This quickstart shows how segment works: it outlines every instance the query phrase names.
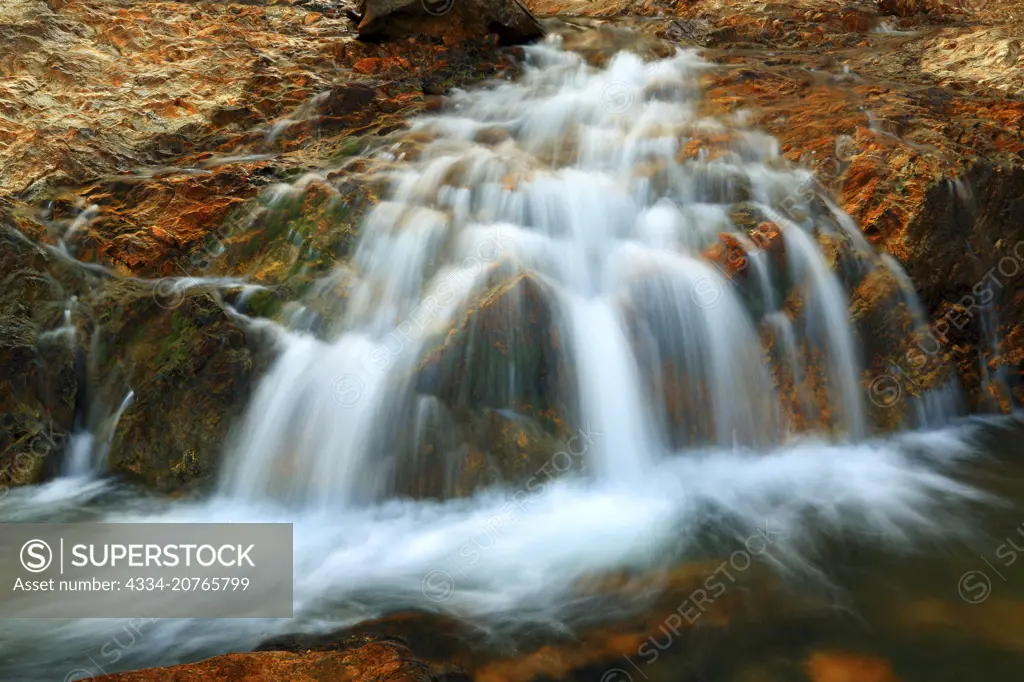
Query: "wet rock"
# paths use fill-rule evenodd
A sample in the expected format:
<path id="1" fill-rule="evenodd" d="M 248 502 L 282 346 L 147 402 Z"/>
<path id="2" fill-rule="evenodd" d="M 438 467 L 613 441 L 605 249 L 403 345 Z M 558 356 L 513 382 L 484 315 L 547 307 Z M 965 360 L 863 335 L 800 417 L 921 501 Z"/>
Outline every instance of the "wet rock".
<path id="1" fill-rule="evenodd" d="M 370 84 L 352 83 L 336 86 L 331 89 L 324 100 L 321 109 L 326 116 L 333 117 L 346 117 L 356 113 L 368 106 L 376 99 L 377 93 Z"/>
<path id="2" fill-rule="evenodd" d="M 552 431 L 564 431 L 565 425 L 550 413 L 537 415 L 506 410 L 473 409 L 451 410 L 433 401 L 422 406 L 420 413 L 421 422 L 417 440 L 408 446 L 415 453 L 405 459 L 395 472 L 395 488 L 397 493 L 420 498 L 448 498 L 468 496 L 476 491 L 499 484 L 520 489 L 522 508 L 510 509 L 510 513 L 520 513 L 557 477 L 565 475 L 583 475 L 588 469 L 587 453 L 598 436 L 593 430 L 583 429 L 573 438 L 554 436 Z"/>
<path id="3" fill-rule="evenodd" d="M 399 490 L 418 496 L 458 496 L 495 483 L 522 484 L 536 476 L 559 453 L 564 453 L 558 465 L 543 481 L 570 470 L 580 474 L 585 468 L 584 453 L 589 446 L 576 439 L 568 446 L 576 409 L 570 401 L 571 366 L 562 338 L 562 315 L 553 293 L 534 277 L 504 266 L 495 266 L 479 291 L 470 297 L 446 335 L 436 341 L 420 362 L 414 381 L 423 402 L 418 412 L 423 427 L 418 441 L 403 446 L 411 455 L 398 470 Z"/>
<path id="4" fill-rule="evenodd" d="M 256 651 L 281 651 L 298 653 L 314 651 L 342 651 L 375 640 L 393 641 L 409 647 L 416 656 L 433 665 L 452 663 L 459 664 L 469 663 L 466 656 L 469 648 L 484 643 L 485 633 L 473 627 L 468 623 L 449 616 L 419 611 L 409 611 L 389 615 L 379 619 L 362 622 L 358 625 L 323 634 L 298 633 L 275 637 L 262 642 L 256 647 Z"/>
<path id="5" fill-rule="evenodd" d="M 1020 239 L 1024 158 L 1024 109 L 1012 93 L 1019 91 L 1019 70 L 1006 65 L 1018 54 L 1011 37 L 1019 34 L 1020 16 L 1006 5 L 995 15 L 985 6 L 986 22 L 1004 24 L 987 30 L 915 23 L 924 32 L 911 44 L 879 32 L 864 36 L 870 51 L 850 53 L 842 66 L 819 54 L 772 65 L 725 53 L 716 58 L 745 68 L 713 79 L 706 101 L 710 111 L 720 113 L 741 107 L 757 110 L 754 124 L 778 138 L 784 156 L 812 167 L 824 193 L 851 215 L 868 240 L 903 264 L 921 298 L 930 325 L 938 327 L 941 349 L 934 364 L 959 374 L 975 409 L 992 409 L 991 393 L 1021 393 L 1019 335 L 1013 334 L 1024 314 L 1019 297 L 1010 294 L 1017 256 L 1009 254 Z M 881 319 L 893 314 L 893 289 L 846 277 L 853 290 L 858 320 Z M 870 338 L 882 326 L 864 323 L 867 367 L 877 368 L 891 364 L 897 340 Z M 827 15 L 820 25 L 824 33 L 801 35 L 804 46 L 815 45 L 848 27 L 833 26 Z M 713 21 L 745 26 L 738 6 L 713 16 Z M 828 77 L 809 80 L 794 64 L 831 73 Z M 985 326 L 997 326 L 998 346 L 983 340 Z M 998 373 L 1006 378 L 1006 387 L 982 386 Z M 1009 276 L 985 277 L 1001 262 Z M 736 215 L 735 223 L 747 226 L 754 220 Z M 763 17 L 767 7 L 750 15 Z"/>
<path id="6" fill-rule="evenodd" d="M 834 652 L 815 652 L 805 661 L 804 670 L 812 682 L 895 682 L 899 681 L 888 662 L 883 659 L 853 654 Z"/>
<path id="7" fill-rule="evenodd" d="M 544 30 L 526 7 L 517 0 L 481 0 L 471 2 L 467 0 L 364 0 L 361 6 L 362 18 L 358 28 L 360 37 L 366 40 L 391 40 L 422 35 L 457 39 L 495 33 L 503 44 L 518 44 L 540 39 L 544 34 Z"/>
<path id="8" fill-rule="evenodd" d="M 76 409 L 82 384 L 80 356 L 84 338 L 75 327 L 82 320 L 72 317 L 71 326 L 65 326 L 63 315 L 67 307 L 76 316 L 82 312 L 74 302 L 86 289 L 85 276 L 60 262 L 51 254 L 29 242 L 12 228 L 0 225 L 0 316 L 0 473 L 0 486 L 30 484 L 60 470 L 68 435 L 74 427 Z"/>
<path id="9" fill-rule="evenodd" d="M 492 270 L 483 288 L 472 296 L 449 332 L 421 361 L 416 387 L 419 392 L 436 396 L 445 404 L 456 409 L 466 407 L 523 410 L 536 413 L 553 411 L 564 415 L 570 364 L 562 338 L 563 331 L 560 324 L 563 319 L 553 292 L 531 275 L 501 267 Z"/>
<path id="10" fill-rule="evenodd" d="M 102 293 L 104 299 L 98 304 L 101 323 L 96 385 L 104 385 L 115 370 L 122 374 L 121 385 L 130 385 L 136 397 L 121 418 L 111 446 L 108 470 L 143 482 L 156 490 L 173 491 L 205 486 L 216 471 L 230 428 L 243 412 L 256 381 L 271 359 L 267 340 L 242 327 L 227 316 L 210 295 L 169 290 L 148 295 L 123 285 Z"/>
<path id="11" fill-rule="evenodd" d="M 236 653 L 215 657 L 201 662 L 165 668 L 143 670 L 100 677 L 96 681 L 113 682 L 194 682 L 204 681 L 229 682 L 277 682 L 284 680 L 299 682 L 363 682 L 367 680 L 382 682 L 432 682 L 436 679 L 425 664 L 415 658 L 407 647 L 392 641 L 375 641 L 341 651 L 314 651 L 302 653 L 276 652 Z"/>

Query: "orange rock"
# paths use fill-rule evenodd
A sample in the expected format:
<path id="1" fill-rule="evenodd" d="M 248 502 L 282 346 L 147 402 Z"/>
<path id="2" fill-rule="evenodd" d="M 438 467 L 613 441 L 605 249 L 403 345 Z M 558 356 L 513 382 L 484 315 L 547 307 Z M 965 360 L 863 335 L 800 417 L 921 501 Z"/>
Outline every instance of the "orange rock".
<path id="1" fill-rule="evenodd" d="M 899 678 L 894 673 L 888 661 L 880 658 L 837 652 L 815 652 L 804 663 L 804 671 L 813 682 L 898 682 Z"/>
<path id="2" fill-rule="evenodd" d="M 365 58 L 355 62 L 352 68 L 359 73 L 368 74 L 376 73 L 380 68 L 382 60 L 375 58 Z"/>
<path id="3" fill-rule="evenodd" d="M 392 642 L 375 642 L 347 651 L 308 652 L 303 654 L 283 652 L 234 653 L 216 657 L 196 663 L 166 668 L 155 668 L 96 678 L 98 682 L 243 682 L 278 682 L 282 680 L 293 682 L 354 682 L 364 680 L 375 680 L 379 682 L 429 682 L 432 678 L 426 665 L 415 659 L 406 647 Z"/>

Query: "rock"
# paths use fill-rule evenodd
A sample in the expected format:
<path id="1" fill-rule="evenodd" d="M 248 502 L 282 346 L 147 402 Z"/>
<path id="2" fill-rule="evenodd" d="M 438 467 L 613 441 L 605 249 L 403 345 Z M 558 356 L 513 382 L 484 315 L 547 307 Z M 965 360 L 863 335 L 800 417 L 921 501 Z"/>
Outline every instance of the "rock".
<path id="1" fill-rule="evenodd" d="M 243 412 L 257 378 L 270 361 L 269 346 L 262 337 L 240 327 L 205 293 L 183 292 L 180 296 L 167 294 L 147 295 L 123 286 L 104 292 L 99 307 L 100 332 L 95 384 L 101 386 L 117 382 L 120 392 L 130 385 L 136 397 L 120 419 L 110 451 L 108 470 L 141 481 L 156 490 L 171 491 L 203 487 L 216 471 L 230 428 Z"/>
<path id="2" fill-rule="evenodd" d="M 804 669 L 811 682 L 899 682 L 889 663 L 883 659 L 852 654 L 832 652 L 815 652 L 805 661 Z"/>
<path id="3" fill-rule="evenodd" d="M 219 656 L 199 662 L 166 668 L 157 668 L 97 677 L 96 682 L 249 682 L 367 682 L 432 682 L 437 679 L 431 674 L 427 665 L 415 658 L 407 647 L 395 641 L 372 641 L 363 645 L 345 650 L 313 651 L 303 653 L 277 652 L 236 653 Z"/>
<path id="4" fill-rule="evenodd" d="M 449 616 L 421 611 L 410 611 L 391 614 L 383 618 L 363 622 L 358 625 L 323 634 L 290 634 L 272 638 L 257 645 L 256 651 L 279 651 L 299 653 L 314 651 L 334 651 L 345 650 L 362 644 L 369 640 L 392 640 L 407 646 L 420 658 L 432 665 L 451 663 L 458 665 L 469 664 L 468 649 L 485 643 L 485 631 L 475 628 L 468 623 Z"/>
<path id="5" fill-rule="evenodd" d="M 72 309 L 72 325 L 81 324 L 81 311 L 73 302 L 87 290 L 86 277 L 58 260 L 43 249 L 31 243 L 10 227 L 0 225 L 0 305 L 0 460 L 0 488 L 36 482 L 60 469 L 68 436 L 74 426 L 76 409 L 84 378 L 81 373 L 81 348 L 85 339 L 74 327 L 65 327 L 63 317 L 65 306 Z"/>
<path id="6" fill-rule="evenodd" d="M 362 19 L 358 27 L 360 38 L 366 40 L 392 40 L 423 35 L 439 38 L 459 39 L 488 34 L 497 34 L 502 44 L 519 44 L 536 40 L 544 36 L 544 30 L 526 7 L 517 0 L 364 0 L 361 6 Z"/>
<path id="7" fill-rule="evenodd" d="M 413 380 L 422 402 L 418 413 L 423 425 L 418 442 L 405 442 L 398 450 L 411 453 L 408 466 L 397 467 L 398 491 L 415 496 L 459 496 L 498 482 L 523 485 L 558 457 L 551 476 L 570 471 L 581 473 L 585 468 L 585 444 L 578 438 L 569 444 L 575 422 L 575 405 L 568 402 L 573 395 L 571 365 L 561 338 L 561 316 L 553 293 L 534 277 L 501 264 L 493 267 L 480 290 L 473 294 L 456 317 L 451 329 L 428 346 Z M 543 472 L 539 480 L 550 480 Z"/>
<path id="8" fill-rule="evenodd" d="M 524 492 L 524 509 L 553 479 L 564 475 L 583 475 L 587 470 L 587 451 L 594 443 L 594 433 L 584 429 L 574 438 L 553 435 L 552 431 L 563 431 L 565 426 L 550 415 L 523 414 L 507 410 L 474 409 L 450 410 L 435 402 L 419 415 L 424 421 L 418 440 L 406 446 L 415 449 L 414 455 L 395 471 L 395 493 L 421 498 L 440 498 L 465 497 L 481 489 L 499 484 Z"/>
<path id="9" fill-rule="evenodd" d="M 562 319 L 553 293 L 533 276 L 499 266 L 493 269 L 483 288 L 470 298 L 451 329 L 421 361 L 416 386 L 418 392 L 439 397 L 442 403 L 454 409 L 475 408 L 508 409 L 537 414 L 553 411 L 566 416 L 568 411 L 563 402 L 568 394 L 569 367 L 559 325 Z"/>

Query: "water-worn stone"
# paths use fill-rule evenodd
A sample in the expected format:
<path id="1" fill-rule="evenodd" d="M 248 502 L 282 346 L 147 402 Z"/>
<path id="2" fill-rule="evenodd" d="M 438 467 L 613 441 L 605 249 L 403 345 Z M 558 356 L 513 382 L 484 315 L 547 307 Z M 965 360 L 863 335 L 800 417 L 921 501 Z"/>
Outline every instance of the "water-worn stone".
<path id="1" fill-rule="evenodd" d="M 567 449 L 568 431 L 574 428 L 575 406 L 568 402 L 572 394 L 571 363 L 561 337 L 563 317 L 552 292 L 533 276 L 499 265 L 494 267 L 480 290 L 471 295 L 450 329 L 424 354 L 415 378 L 417 392 L 436 401 L 418 442 L 408 445 L 415 450 L 415 460 L 398 471 L 398 490 L 418 496 L 464 495 L 494 483 L 525 484 L 560 452 L 568 453 L 552 472 L 534 482 L 539 486 L 560 472 L 583 470 L 585 461 L 581 456 L 587 446 L 576 441 Z"/>
<path id="2" fill-rule="evenodd" d="M 570 393 L 563 389 L 568 385 L 570 364 L 561 335 L 560 322 L 566 318 L 560 312 L 554 294 L 533 276 L 521 272 L 511 273 L 504 267 L 496 267 L 482 289 L 472 295 L 450 330 L 422 360 L 418 374 L 417 391 L 436 396 L 445 404 L 455 408 L 483 408 L 525 410 L 535 413 L 554 411 L 564 412 L 563 402 Z"/>

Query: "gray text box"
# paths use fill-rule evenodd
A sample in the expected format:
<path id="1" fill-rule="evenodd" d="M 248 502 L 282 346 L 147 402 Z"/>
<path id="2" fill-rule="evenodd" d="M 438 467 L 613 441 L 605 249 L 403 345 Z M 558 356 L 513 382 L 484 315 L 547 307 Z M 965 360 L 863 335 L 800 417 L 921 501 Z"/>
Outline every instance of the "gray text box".
<path id="1" fill-rule="evenodd" d="M 0 617 L 65 618 L 202 618 L 291 617 L 293 576 L 292 524 L 249 524 L 99 523 L 49 524 L 0 524 Z"/>

